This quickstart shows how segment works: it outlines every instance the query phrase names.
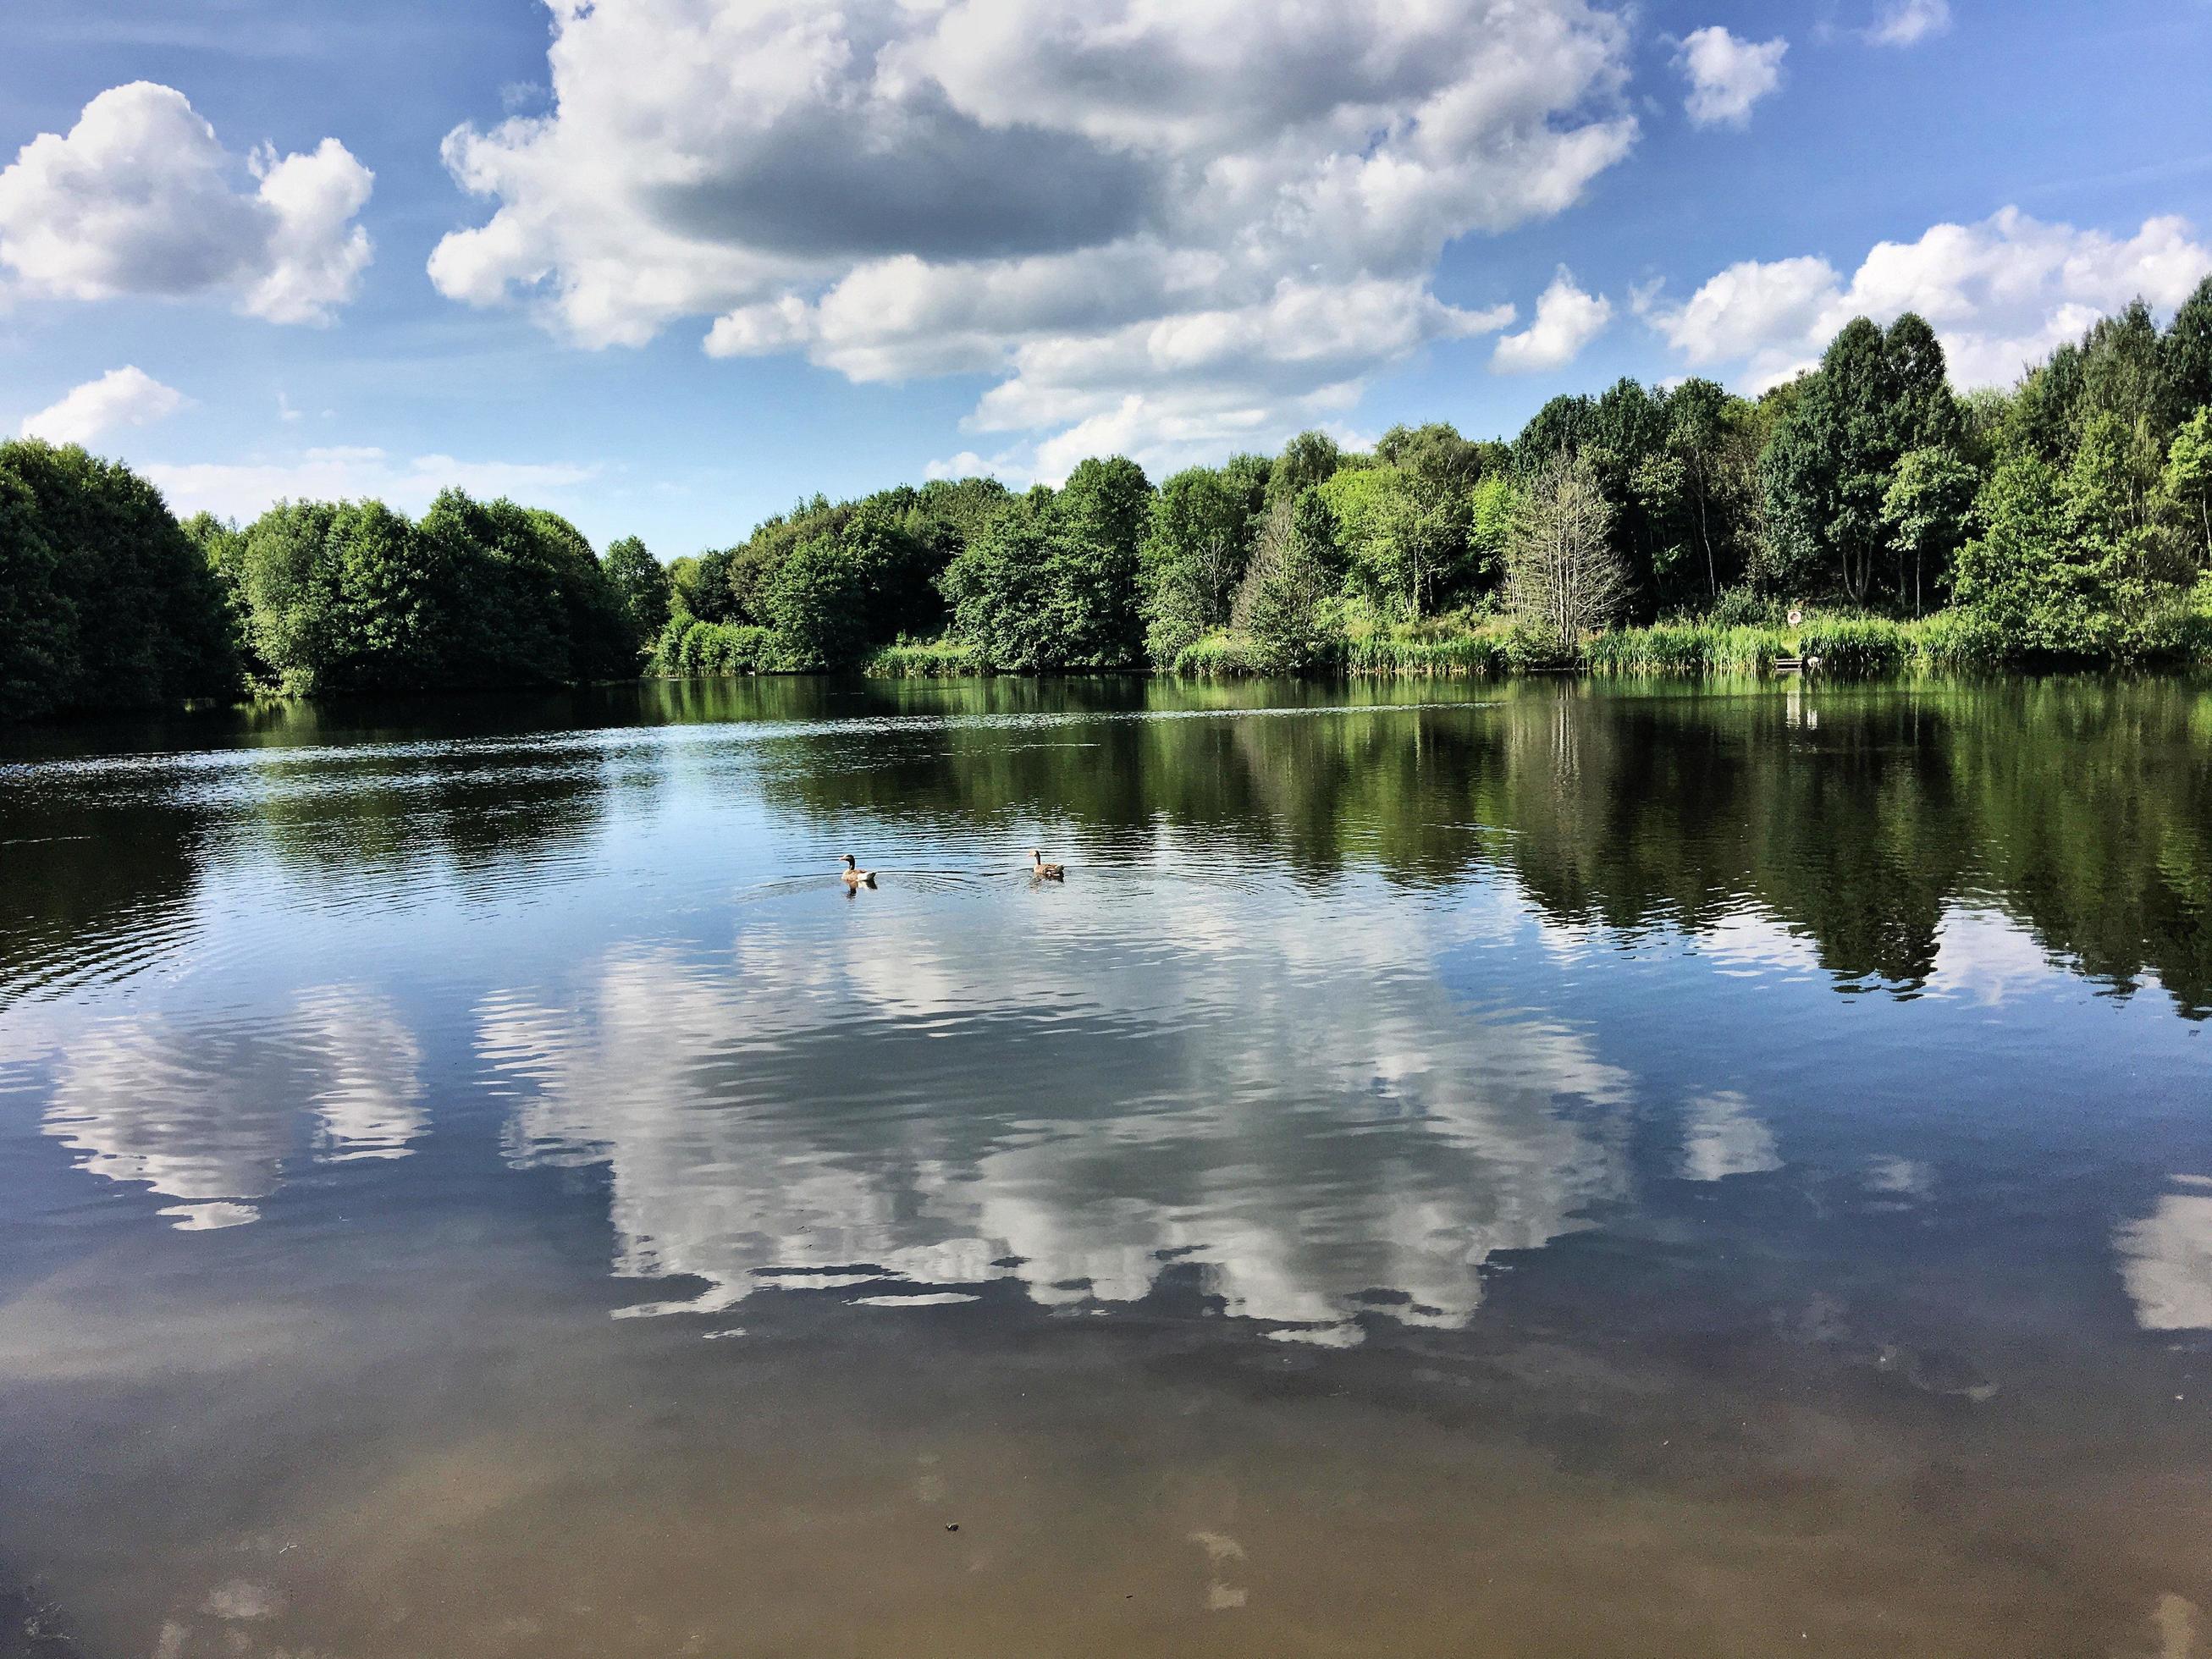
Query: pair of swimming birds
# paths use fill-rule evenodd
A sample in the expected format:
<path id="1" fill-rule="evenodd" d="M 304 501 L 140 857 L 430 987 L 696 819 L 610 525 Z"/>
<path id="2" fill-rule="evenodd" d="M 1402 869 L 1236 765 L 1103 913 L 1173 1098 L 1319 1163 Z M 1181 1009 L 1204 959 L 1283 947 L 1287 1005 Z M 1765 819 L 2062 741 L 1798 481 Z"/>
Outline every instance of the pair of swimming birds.
<path id="1" fill-rule="evenodd" d="M 842 879 L 848 887 L 866 886 L 873 889 L 877 884 L 876 872 L 860 870 L 854 854 L 844 854 Z M 1031 874 L 1034 878 L 1053 881 L 1063 880 L 1066 873 L 1065 866 L 1044 860 L 1040 849 L 1033 849 Z"/>

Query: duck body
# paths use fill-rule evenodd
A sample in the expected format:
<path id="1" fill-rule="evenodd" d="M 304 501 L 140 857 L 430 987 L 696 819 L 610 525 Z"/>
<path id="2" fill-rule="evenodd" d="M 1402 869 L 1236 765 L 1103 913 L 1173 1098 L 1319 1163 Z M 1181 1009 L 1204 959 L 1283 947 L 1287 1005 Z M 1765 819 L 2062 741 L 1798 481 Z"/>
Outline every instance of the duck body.
<path id="1" fill-rule="evenodd" d="M 858 869 L 855 858 L 849 854 L 844 856 L 845 867 L 842 873 L 842 878 L 848 889 L 862 887 L 874 888 L 877 884 L 876 872 Z"/>
<path id="2" fill-rule="evenodd" d="M 1060 881 L 1064 879 L 1066 872 L 1064 865 L 1042 860 L 1041 849 L 1033 849 L 1033 862 L 1032 873 L 1035 878 L 1044 880 Z"/>

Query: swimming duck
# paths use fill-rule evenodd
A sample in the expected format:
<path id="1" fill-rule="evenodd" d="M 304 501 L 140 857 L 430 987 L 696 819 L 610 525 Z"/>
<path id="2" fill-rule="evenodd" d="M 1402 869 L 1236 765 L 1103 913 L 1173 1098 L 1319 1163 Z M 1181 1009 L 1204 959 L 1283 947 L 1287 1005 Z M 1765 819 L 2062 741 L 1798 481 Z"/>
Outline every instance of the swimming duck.
<path id="1" fill-rule="evenodd" d="M 1041 849 L 1033 849 L 1033 874 L 1036 878 L 1046 880 L 1057 881 L 1064 879 L 1066 872 L 1063 865 L 1042 860 Z"/>
<path id="2" fill-rule="evenodd" d="M 848 853 L 844 857 L 845 870 L 842 872 L 844 883 L 850 888 L 863 886 L 873 888 L 877 885 L 876 872 L 858 869 L 854 856 Z"/>

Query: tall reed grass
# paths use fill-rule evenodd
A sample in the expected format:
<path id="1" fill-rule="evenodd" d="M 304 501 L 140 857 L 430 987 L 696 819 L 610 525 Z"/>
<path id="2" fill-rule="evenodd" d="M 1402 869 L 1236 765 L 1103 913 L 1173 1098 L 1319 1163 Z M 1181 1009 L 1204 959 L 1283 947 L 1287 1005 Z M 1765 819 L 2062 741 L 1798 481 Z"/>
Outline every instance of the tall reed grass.
<path id="1" fill-rule="evenodd" d="M 1581 671 L 1609 677 L 1688 678 L 1771 674 L 1783 658 L 1799 657 L 1809 673 L 1850 678 L 1991 670 L 2018 659 L 1994 626 L 1972 612 L 1952 610 L 1904 623 L 1878 617 L 1815 615 L 1795 629 L 1771 623 L 1691 618 L 1606 630 L 1573 647 L 1480 615 L 1435 619 L 1419 627 L 1357 627 L 1304 673 L 1403 678 L 1469 678 L 1523 673 Z M 711 676 L 768 673 L 780 666 L 771 631 L 757 628 L 684 620 L 671 624 L 652 653 L 654 672 Z M 2202 595 L 2142 624 L 2129 660 L 2212 668 L 2212 586 Z M 887 645 L 866 662 L 863 672 L 879 678 L 946 678 L 989 673 L 974 645 L 950 638 Z M 1253 677 L 1276 672 L 1263 647 L 1242 630 L 1224 629 L 1204 636 L 1179 651 L 1166 668 L 1175 676 L 1198 678 Z"/>
<path id="2" fill-rule="evenodd" d="M 1609 630 L 1588 641 L 1583 653 L 1583 663 L 1592 673 L 1627 676 L 1698 677 L 1717 674 L 1762 674 L 1771 672 L 1778 658 L 1790 654 L 1790 636 L 1784 630 L 1772 627 L 1691 621 L 1655 624 L 1651 627 Z"/>
<path id="3" fill-rule="evenodd" d="M 1265 672 L 1264 664 L 1253 641 L 1247 635 L 1231 629 L 1204 635 L 1178 651 L 1169 665 L 1169 672 L 1181 678 L 1221 678 L 1257 676 Z"/>
<path id="4" fill-rule="evenodd" d="M 1809 618 L 1797 632 L 1798 653 L 1810 669 L 1835 677 L 1863 678 L 1900 673 L 1911 665 L 1915 654 L 1912 640 L 1905 624 L 1879 617 Z"/>
<path id="5" fill-rule="evenodd" d="M 975 645 L 950 638 L 927 641 L 901 641 L 881 648 L 864 665 L 863 672 L 871 677 L 896 678 L 948 678 L 986 673 Z"/>
<path id="6" fill-rule="evenodd" d="M 1378 634 L 1349 640 L 1345 658 L 1346 671 L 1356 676 L 1416 678 L 1462 678 L 1486 677 L 1506 672 L 1510 666 L 1507 638 L 1499 632 L 1475 631 L 1443 637 L 1410 638 Z"/>

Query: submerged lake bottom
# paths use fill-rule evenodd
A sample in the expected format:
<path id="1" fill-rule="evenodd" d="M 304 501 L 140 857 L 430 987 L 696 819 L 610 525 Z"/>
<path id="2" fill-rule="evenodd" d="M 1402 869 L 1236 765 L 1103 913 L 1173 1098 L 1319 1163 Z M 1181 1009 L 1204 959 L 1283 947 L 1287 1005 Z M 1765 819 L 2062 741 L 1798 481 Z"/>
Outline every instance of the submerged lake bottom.
<path id="1" fill-rule="evenodd" d="M 0 1656 L 2189 1656 L 2212 1649 L 2212 689 L 2176 680 L 1606 687 L 1582 683 L 1193 685 L 1116 681 L 712 682 L 374 708 L 283 708 L 16 736 L 0 769 Z"/>

